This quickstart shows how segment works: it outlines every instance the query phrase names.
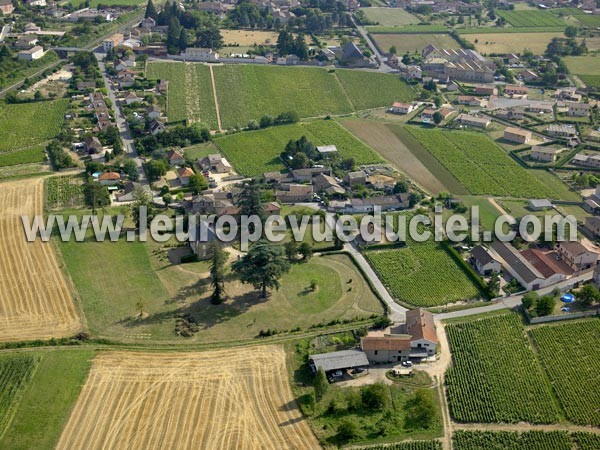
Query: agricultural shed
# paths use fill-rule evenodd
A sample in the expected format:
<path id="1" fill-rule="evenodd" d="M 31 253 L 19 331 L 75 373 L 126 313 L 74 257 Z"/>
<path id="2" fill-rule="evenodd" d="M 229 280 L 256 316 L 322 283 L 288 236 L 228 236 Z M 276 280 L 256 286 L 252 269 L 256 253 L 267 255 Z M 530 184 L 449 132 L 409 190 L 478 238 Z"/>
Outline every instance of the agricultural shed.
<path id="1" fill-rule="evenodd" d="M 312 371 L 316 373 L 321 368 L 327 373 L 333 371 L 350 369 L 362 367 L 368 367 L 369 362 L 365 353 L 359 350 L 343 350 L 345 351 L 340 351 L 321 354 L 309 355 L 309 364 Z"/>

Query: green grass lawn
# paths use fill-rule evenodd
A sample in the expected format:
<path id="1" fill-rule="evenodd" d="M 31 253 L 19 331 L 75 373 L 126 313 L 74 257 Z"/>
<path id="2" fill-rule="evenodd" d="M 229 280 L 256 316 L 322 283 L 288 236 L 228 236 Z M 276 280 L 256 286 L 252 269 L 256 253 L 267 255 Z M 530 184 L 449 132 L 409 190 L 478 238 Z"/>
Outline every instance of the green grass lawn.
<path id="1" fill-rule="evenodd" d="M 245 126 L 250 120 L 257 119 L 265 115 L 275 115 L 288 111 L 296 111 L 300 117 L 309 117 L 352 112 L 352 106 L 345 95 L 334 74 L 319 68 L 295 67 L 274 67 L 246 65 L 223 65 L 214 67 L 217 95 L 223 127 L 227 129 L 237 126 Z"/>
<path id="2" fill-rule="evenodd" d="M 356 110 L 361 110 L 380 107 L 389 106 L 395 101 L 408 102 L 412 100 L 415 96 L 413 89 L 396 75 L 392 75 L 353 70 L 336 70 L 336 74 L 343 88 Z"/>
<path id="3" fill-rule="evenodd" d="M 369 20 L 381 26 L 397 26 L 415 24 L 419 23 L 421 21 L 417 17 L 411 14 L 402 8 L 374 7 L 370 7 L 368 8 L 361 8 L 361 9 Z"/>
<path id="4" fill-rule="evenodd" d="M 465 196 L 460 196 L 458 198 L 462 204 L 468 208 L 468 212 L 464 216 L 471 220 L 471 213 L 470 215 L 471 208 L 477 206 L 479 209 L 479 216 L 480 226 L 486 230 L 493 231 L 496 219 L 500 216 L 500 212 L 490 203 L 487 197 Z M 456 213 L 452 209 L 445 212 L 445 217 Z"/>
<path id="5" fill-rule="evenodd" d="M 581 56 L 565 57 L 564 60 L 570 72 L 578 76 L 585 83 L 595 87 L 600 87 L 600 56 L 589 55 L 587 56 Z"/>
<path id="6" fill-rule="evenodd" d="M 196 161 L 199 159 L 203 158 L 210 154 L 214 154 L 219 152 L 219 149 L 215 146 L 213 142 L 207 142 L 183 148 L 185 156 L 190 158 Z"/>
<path id="7" fill-rule="evenodd" d="M 45 152 L 43 146 L 36 146 L 23 150 L 19 150 L 11 152 L 0 153 L 0 167 L 11 166 L 22 164 L 38 163 L 46 160 Z"/>
<path id="8" fill-rule="evenodd" d="M 279 157 L 289 140 L 295 140 L 304 135 L 316 145 L 325 145 L 332 144 L 336 145 L 341 156 L 345 158 L 352 157 L 357 164 L 377 163 L 383 161 L 381 157 L 363 142 L 357 139 L 334 120 L 317 120 L 295 124 L 272 127 L 265 129 L 234 134 L 215 139 L 215 143 L 227 157 L 239 173 L 248 176 L 256 176 L 268 171 L 278 171 L 285 168 Z"/>
<path id="9" fill-rule="evenodd" d="M 176 63 L 155 63 L 148 64 L 147 78 L 169 80 L 167 108 L 167 115 L 170 122 L 190 121 L 203 123 L 212 129 L 217 129 L 217 118 L 209 66 L 202 64 Z"/>
<path id="10" fill-rule="evenodd" d="M 26 352 L 41 359 L 36 370 L 24 391 L 16 410 L 14 417 L 7 431 L 0 439 L 0 448 L 15 450 L 50 450 L 54 449 L 72 408 L 86 379 L 95 351 L 87 349 L 64 348 L 44 351 Z"/>

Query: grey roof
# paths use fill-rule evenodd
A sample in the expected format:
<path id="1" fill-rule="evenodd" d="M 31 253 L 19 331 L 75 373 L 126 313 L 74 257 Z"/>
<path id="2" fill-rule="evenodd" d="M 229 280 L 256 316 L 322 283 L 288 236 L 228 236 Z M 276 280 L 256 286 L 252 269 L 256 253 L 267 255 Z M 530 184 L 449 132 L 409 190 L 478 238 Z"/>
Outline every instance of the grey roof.
<path id="1" fill-rule="evenodd" d="M 525 259 L 511 244 L 499 241 L 496 241 L 491 244 L 491 248 L 509 265 L 527 284 L 537 279 L 544 279 L 544 276 L 540 273 L 528 262 Z"/>
<path id="2" fill-rule="evenodd" d="M 342 56 L 343 60 L 354 59 L 362 59 L 364 56 L 362 52 L 354 42 L 348 42 L 342 49 Z"/>
<path id="3" fill-rule="evenodd" d="M 552 208 L 553 204 L 547 199 L 530 199 L 529 202 L 530 206 L 536 208 Z"/>
<path id="4" fill-rule="evenodd" d="M 317 369 L 323 368 L 326 372 L 334 370 L 338 370 L 356 367 L 368 366 L 369 364 L 366 354 L 359 350 L 345 350 L 330 353 L 310 355 L 309 358 Z"/>
<path id="5" fill-rule="evenodd" d="M 471 252 L 471 256 L 476 260 L 483 265 L 485 265 L 491 262 L 496 261 L 484 246 L 479 245 L 474 247 Z"/>

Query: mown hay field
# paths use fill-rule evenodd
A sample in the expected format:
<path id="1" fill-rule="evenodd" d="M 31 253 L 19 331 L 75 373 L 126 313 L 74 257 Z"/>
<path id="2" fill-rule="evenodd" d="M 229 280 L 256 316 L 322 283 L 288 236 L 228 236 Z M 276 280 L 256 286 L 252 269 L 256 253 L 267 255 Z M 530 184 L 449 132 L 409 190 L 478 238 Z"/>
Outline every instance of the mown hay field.
<path id="1" fill-rule="evenodd" d="M 2 260 L 2 270 L 0 274 L 0 341 L 16 341 L 68 336 L 78 331 L 81 325 L 68 285 L 62 273 L 51 243 L 39 241 L 27 242 L 20 215 L 27 215 L 32 221 L 34 216 L 43 214 L 43 197 L 44 185 L 43 178 L 3 183 L 0 186 L 0 253 Z"/>
<path id="2" fill-rule="evenodd" d="M 147 450 L 167 448 L 188 449 L 316 449 L 320 446 L 296 405 L 289 385 L 284 350 L 278 346 L 261 346 L 252 348 L 221 350 L 197 353 L 149 353 L 109 352 L 98 355 L 94 361 L 90 373 L 57 446 L 57 450 L 86 450 L 120 448 Z"/>
<path id="3" fill-rule="evenodd" d="M 563 37 L 563 33 L 553 32 L 544 32 L 542 33 L 496 33 L 470 34 L 464 35 L 464 38 L 475 45 L 476 49 L 482 54 L 501 53 L 521 53 L 526 49 L 531 51 L 535 54 L 543 54 L 549 42 L 555 37 Z"/>
<path id="4" fill-rule="evenodd" d="M 459 43 L 447 33 L 433 33 L 431 34 L 417 33 L 412 34 L 372 33 L 372 37 L 374 38 L 377 45 L 382 52 L 388 52 L 391 46 L 395 46 L 400 57 L 406 53 L 420 53 L 427 45 L 431 44 L 439 48 L 454 49 L 462 48 Z"/>

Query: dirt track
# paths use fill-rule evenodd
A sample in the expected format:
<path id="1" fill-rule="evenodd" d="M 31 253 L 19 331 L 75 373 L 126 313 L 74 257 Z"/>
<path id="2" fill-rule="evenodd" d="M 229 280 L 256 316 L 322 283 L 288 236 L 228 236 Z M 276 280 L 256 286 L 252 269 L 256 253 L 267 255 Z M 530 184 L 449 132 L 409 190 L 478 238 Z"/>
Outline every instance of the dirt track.
<path id="1" fill-rule="evenodd" d="M 90 374 L 60 439 L 57 450 L 96 449 L 232 449 L 319 449 L 318 442 L 297 408 L 288 383 L 284 349 L 276 345 L 253 348 L 192 353 L 150 353 L 110 352 L 101 354 L 95 359 Z"/>
<path id="2" fill-rule="evenodd" d="M 10 341 L 42 339 L 72 335 L 82 328 L 70 292 L 50 243 L 43 243 L 38 240 L 30 244 L 26 241 L 20 214 L 34 215 L 43 213 L 43 179 L 31 179 L 0 184 L 0 259 L 1 263 L 0 278 L 0 341 Z"/>

